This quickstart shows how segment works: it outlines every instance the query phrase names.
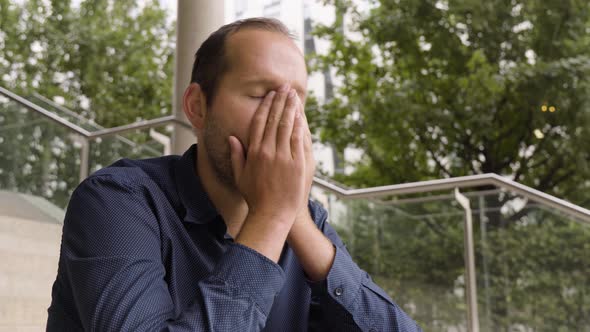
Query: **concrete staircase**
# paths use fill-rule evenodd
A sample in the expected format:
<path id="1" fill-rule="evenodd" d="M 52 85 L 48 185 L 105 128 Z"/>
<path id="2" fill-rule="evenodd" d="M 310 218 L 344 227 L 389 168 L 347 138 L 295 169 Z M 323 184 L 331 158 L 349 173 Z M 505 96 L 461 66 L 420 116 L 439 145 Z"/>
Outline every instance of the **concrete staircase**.
<path id="1" fill-rule="evenodd" d="M 51 298 L 51 288 L 56 276 L 62 227 L 63 211 L 41 198 L 10 192 L 0 191 L 0 332 L 28 331 L 44 331 L 47 318 L 47 311 Z"/>

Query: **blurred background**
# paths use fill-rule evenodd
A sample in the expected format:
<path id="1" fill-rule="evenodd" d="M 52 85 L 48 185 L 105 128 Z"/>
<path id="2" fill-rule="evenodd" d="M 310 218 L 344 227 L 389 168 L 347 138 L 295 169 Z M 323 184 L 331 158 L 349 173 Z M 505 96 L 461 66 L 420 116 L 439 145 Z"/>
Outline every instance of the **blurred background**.
<path id="1" fill-rule="evenodd" d="M 121 1 L 107 0 L 0 0 L 0 331 L 44 331 L 52 284 L 56 275 L 63 216 L 72 190 L 89 174 L 122 158 L 147 158 L 181 152 L 195 140 L 177 106 L 178 96 L 188 83 L 194 52 L 207 35 L 223 24 L 247 17 L 263 16 L 281 19 L 298 38 L 297 43 L 306 57 L 310 74 L 306 110 L 314 136 L 314 149 L 319 165 L 312 195 L 329 210 L 330 218 L 356 261 L 427 331 L 590 331 L 590 47 L 590 3 L 586 0 L 329 0 Z"/>

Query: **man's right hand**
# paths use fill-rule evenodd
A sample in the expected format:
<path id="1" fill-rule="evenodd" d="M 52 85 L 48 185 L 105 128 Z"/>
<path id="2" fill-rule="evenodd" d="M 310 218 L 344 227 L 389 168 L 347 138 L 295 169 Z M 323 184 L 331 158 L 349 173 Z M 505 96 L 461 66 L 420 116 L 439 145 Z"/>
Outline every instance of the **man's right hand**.
<path id="1" fill-rule="evenodd" d="M 306 186 L 305 175 L 304 126 L 297 104 L 296 92 L 285 85 L 277 93 L 273 91 L 267 94 L 254 115 L 250 129 L 248 152 L 245 157 L 242 145 L 236 137 L 229 136 L 232 165 L 236 186 L 248 204 L 249 213 L 235 241 L 252 248 L 273 260 L 278 261 L 285 240 L 305 196 Z"/>

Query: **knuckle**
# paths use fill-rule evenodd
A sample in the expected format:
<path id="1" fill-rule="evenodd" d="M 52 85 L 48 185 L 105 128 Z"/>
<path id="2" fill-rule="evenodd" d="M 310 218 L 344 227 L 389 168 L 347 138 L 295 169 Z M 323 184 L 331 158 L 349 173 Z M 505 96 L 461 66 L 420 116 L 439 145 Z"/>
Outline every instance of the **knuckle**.
<path id="1" fill-rule="evenodd" d="M 279 124 L 280 127 L 288 127 L 292 125 L 292 121 L 288 119 L 284 119 L 280 121 Z"/>
<path id="2" fill-rule="evenodd" d="M 299 134 L 294 132 L 291 137 L 291 139 L 294 143 L 295 142 L 300 140 L 300 136 Z"/>
<path id="3" fill-rule="evenodd" d="M 275 111 L 276 112 L 271 113 L 268 118 L 268 122 L 271 123 L 280 122 L 281 116 L 281 114 L 280 113 Z"/>
<path id="4" fill-rule="evenodd" d="M 258 153 L 259 147 L 257 143 L 251 143 L 248 148 L 247 152 L 248 156 L 256 156 Z"/>
<path id="5" fill-rule="evenodd" d="M 262 148 L 258 151 L 257 155 L 258 159 L 267 160 L 268 160 L 272 159 L 273 155 L 273 154 L 269 148 Z"/>

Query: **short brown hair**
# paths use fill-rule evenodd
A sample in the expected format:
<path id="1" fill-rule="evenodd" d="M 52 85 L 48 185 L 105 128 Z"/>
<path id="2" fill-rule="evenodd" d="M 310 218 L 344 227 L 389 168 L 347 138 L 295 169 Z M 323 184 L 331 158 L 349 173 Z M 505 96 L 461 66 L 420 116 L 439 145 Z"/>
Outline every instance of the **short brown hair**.
<path id="1" fill-rule="evenodd" d="M 191 76 L 191 83 L 198 83 L 207 98 L 207 103 L 209 106 L 213 99 L 220 79 L 229 66 L 225 57 L 225 42 L 228 36 L 246 28 L 258 29 L 280 33 L 292 39 L 297 39 L 280 20 L 269 18 L 260 17 L 240 20 L 234 22 L 223 26 L 211 34 L 202 44 L 196 53 Z"/>

